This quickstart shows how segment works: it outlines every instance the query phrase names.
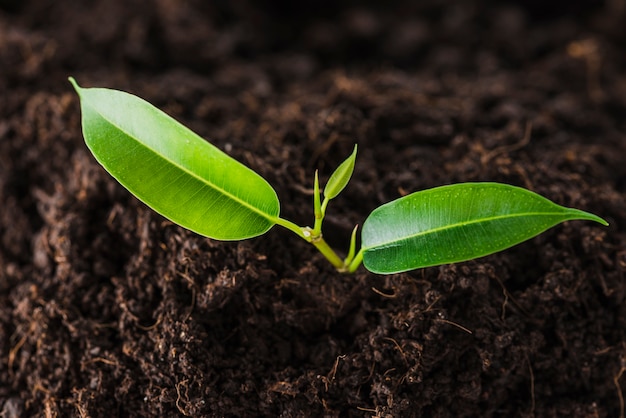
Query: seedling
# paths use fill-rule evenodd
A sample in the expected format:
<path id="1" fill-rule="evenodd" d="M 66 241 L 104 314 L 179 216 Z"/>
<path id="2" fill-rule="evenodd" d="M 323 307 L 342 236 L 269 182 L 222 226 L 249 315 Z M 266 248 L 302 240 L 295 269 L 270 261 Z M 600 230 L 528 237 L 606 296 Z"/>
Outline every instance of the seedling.
<path id="1" fill-rule="evenodd" d="M 357 149 L 333 172 L 322 192 L 317 171 L 314 177 L 313 211 L 314 217 L 313 227 L 301 226 L 280 217 L 280 206 L 276 192 L 260 175 L 232 158 L 172 118 L 142 99 L 122 91 L 100 88 L 83 89 L 70 77 L 81 100 L 83 134 L 87 145 L 99 163 L 128 190 L 151 208 L 173 222 L 201 235 L 218 240 L 242 240 L 264 234 L 275 225 L 280 225 L 316 247 L 340 272 L 354 272 L 361 264 L 374 273 L 387 274 L 474 259 L 503 250 L 533 237 L 563 221 L 572 220 L 589 220 L 608 225 L 606 221 L 595 215 L 577 209 L 562 207 L 531 191 L 514 186 L 496 183 L 462 183 L 416 192 L 383 205 L 373 211 L 362 225 L 361 248 L 357 251 L 357 226 L 353 230 L 346 258 L 342 258 L 327 244 L 322 235 L 322 224 L 330 201 L 338 196 L 348 183 L 354 170 Z"/>

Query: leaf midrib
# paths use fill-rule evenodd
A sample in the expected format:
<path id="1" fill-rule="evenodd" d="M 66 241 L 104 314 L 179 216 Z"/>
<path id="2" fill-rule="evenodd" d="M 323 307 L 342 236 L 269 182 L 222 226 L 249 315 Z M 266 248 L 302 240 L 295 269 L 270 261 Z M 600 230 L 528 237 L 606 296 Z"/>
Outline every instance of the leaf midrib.
<path id="1" fill-rule="evenodd" d="M 555 216 L 564 215 L 564 212 L 524 212 L 526 213 L 521 213 L 502 215 L 485 218 L 481 218 L 476 220 L 460 222 L 453 224 L 426 230 L 421 232 L 385 242 L 375 244 L 364 248 L 366 251 L 373 248 L 390 246 L 396 243 L 398 243 L 423 236 L 464 226 L 486 222 L 495 221 L 500 219 L 530 216 Z"/>
<path id="2" fill-rule="evenodd" d="M 208 181 L 204 178 L 194 173 L 183 166 L 172 161 L 172 160 L 157 152 L 148 146 L 142 141 L 122 128 L 116 125 L 102 113 L 97 110 L 94 106 L 90 105 L 90 106 L 97 114 L 111 126 L 119 130 L 138 144 L 150 152 L 168 162 L 182 171 L 197 179 L 210 188 L 224 195 L 228 198 L 238 203 L 271 222 L 275 225 L 277 217 L 271 216 L 236 196 Z M 163 114 L 177 123 L 180 123 L 167 114 L 163 113 Z M 236 163 L 241 164 L 238 161 L 233 159 Z M 256 176 L 258 174 L 251 170 Z M 191 131 L 190 131 L 194 135 L 198 135 Z M 225 157 L 233 158 L 227 155 Z M 199 138 L 204 141 L 204 139 L 200 137 Z"/>

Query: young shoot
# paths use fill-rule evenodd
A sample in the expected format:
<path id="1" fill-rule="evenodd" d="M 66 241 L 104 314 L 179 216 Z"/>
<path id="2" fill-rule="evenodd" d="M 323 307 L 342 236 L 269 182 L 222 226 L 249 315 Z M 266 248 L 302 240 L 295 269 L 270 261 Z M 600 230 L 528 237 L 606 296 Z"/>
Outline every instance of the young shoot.
<path id="1" fill-rule="evenodd" d="M 87 145 L 98 162 L 120 183 L 141 201 L 171 221 L 196 233 L 217 240 L 241 240 L 262 235 L 276 225 L 282 226 L 313 245 L 339 272 L 353 272 L 362 264 L 371 272 L 382 274 L 396 273 L 427 267 L 470 260 L 500 251 L 529 239 L 562 222 L 569 220 L 591 220 L 607 226 L 606 221 L 596 215 L 576 209 L 563 207 L 529 190 L 500 183 L 463 183 L 439 187 L 413 193 L 378 207 L 366 219 L 361 230 L 361 248 L 357 249 L 357 226 L 353 230 L 345 259 L 341 258 L 323 239 L 322 225 L 330 201 L 338 196 L 347 185 L 354 171 L 357 149 L 334 171 L 322 190 L 317 171 L 314 176 L 313 226 L 300 226 L 280 216 L 280 204 L 276 193 L 270 184 L 258 174 L 226 154 L 172 118 L 142 99 L 128 93 L 104 88 L 80 88 L 74 79 L 69 78 L 81 100 L 83 134 Z"/>

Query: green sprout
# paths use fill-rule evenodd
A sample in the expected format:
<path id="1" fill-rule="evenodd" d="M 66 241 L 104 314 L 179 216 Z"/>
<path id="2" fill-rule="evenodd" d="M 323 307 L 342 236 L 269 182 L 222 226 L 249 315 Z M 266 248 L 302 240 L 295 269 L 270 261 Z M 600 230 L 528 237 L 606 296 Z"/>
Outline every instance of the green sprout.
<path id="1" fill-rule="evenodd" d="M 366 218 L 361 231 L 361 247 L 357 252 L 357 226 L 353 230 L 346 258 L 341 258 L 323 239 L 322 224 L 330 201 L 338 196 L 348 183 L 354 170 L 357 148 L 332 174 L 322 192 L 317 171 L 314 178 L 314 227 L 298 225 L 281 217 L 278 197 L 271 185 L 258 174 L 226 154 L 166 114 L 142 99 L 125 92 L 102 88 L 80 88 L 74 79 L 69 78 L 81 100 L 83 134 L 87 145 L 97 160 L 111 175 L 140 200 L 169 220 L 198 234 L 217 240 L 241 240 L 262 235 L 276 225 L 284 227 L 316 247 L 339 272 L 354 272 L 361 263 L 371 272 L 382 274 L 398 273 L 425 267 L 470 260 L 500 251 L 527 240 L 564 221 L 571 220 L 591 220 L 607 226 L 607 222 L 598 216 L 576 209 L 563 207 L 529 190 L 500 183 L 463 183 L 439 187 L 413 193 L 378 207 Z"/>

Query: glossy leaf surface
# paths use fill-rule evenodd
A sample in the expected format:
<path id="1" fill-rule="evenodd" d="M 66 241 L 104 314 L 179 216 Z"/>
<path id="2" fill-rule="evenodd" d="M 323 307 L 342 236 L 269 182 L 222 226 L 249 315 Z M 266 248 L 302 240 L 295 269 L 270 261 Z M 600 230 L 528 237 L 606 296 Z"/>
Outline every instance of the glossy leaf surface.
<path id="1" fill-rule="evenodd" d="M 175 120 L 147 102 L 133 95 L 115 90 L 100 88 L 82 89 L 70 78 L 81 100 L 83 134 L 87 145 L 99 163 L 128 190 L 150 207 L 172 221 L 201 235 L 222 240 L 237 240 L 262 235 L 274 225 L 279 214 L 279 201 L 273 188 L 258 174 L 221 151 Z"/>
<path id="2" fill-rule="evenodd" d="M 607 225 L 605 221 L 597 216 L 580 210 L 562 207 L 537 194 L 525 189 L 497 183 L 464 183 L 440 187 L 414 193 L 381 206 L 373 211 L 365 222 L 362 231 L 363 263 L 369 271 L 385 274 L 400 272 L 426 267 L 469 260 L 497 252 L 515 245 L 535 236 L 561 222 L 574 219 L 591 220 Z"/>
<path id="3" fill-rule="evenodd" d="M 357 145 L 355 145 L 353 152 L 347 159 L 338 166 L 329 179 L 324 190 L 324 197 L 329 200 L 335 198 L 345 187 L 348 183 L 354 170 L 357 150 Z"/>

